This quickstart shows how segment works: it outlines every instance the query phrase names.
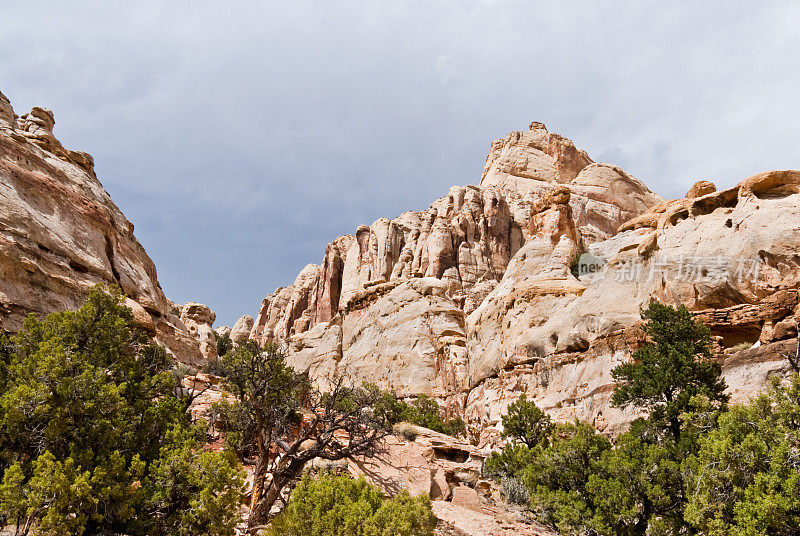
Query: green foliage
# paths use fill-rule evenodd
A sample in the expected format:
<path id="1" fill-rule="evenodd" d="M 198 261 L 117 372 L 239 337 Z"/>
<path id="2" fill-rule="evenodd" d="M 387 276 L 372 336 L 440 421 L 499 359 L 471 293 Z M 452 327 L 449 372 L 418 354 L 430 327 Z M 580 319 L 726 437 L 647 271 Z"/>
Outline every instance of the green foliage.
<path id="1" fill-rule="evenodd" d="M 531 492 L 531 506 L 541 520 L 555 526 L 564 534 L 582 533 L 586 519 L 591 515 L 593 508 L 592 497 L 587 492 L 586 487 L 599 459 L 611 449 L 611 443 L 605 436 L 598 434 L 592 425 L 576 422 L 557 425 L 548 447 L 541 446 L 534 450 L 537 454 L 522 472 L 522 481 Z"/>
<path id="2" fill-rule="evenodd" d="M 224 334 L 216 337 L 216 341 L 217 355 L 221 358 L 233 349 L 234 345 L 233 341 L 228 334 Z"/>
<path id="3" fill-rule="evenodd" d="M 707 536 L 787 536 L 800 534 L 800 376 L 795 375 L 788 382 L 775 379 L 772 390 L 746 405 L 727 407 L 719 365 L 711 361 L 709 332 L 683 307 L 676 310 L 654 302 L 643 314 L 651 342 L 635 353 L 633 363 L 618 367 L 612 372 L 618 383 L 613 399 L 618 406 L 632 404 L 650 413 L 632 423 L 630 430 L 616 438 L 614 446 L 587 424 L 559 425 L 540 435 L 539 414 L 524 400 L 509 413 L 521 425 L 510 429 L 504 416 L 507 435 L 518 440 L 488 458 L 483 470 L 488 476 L 500 477 L 509 500 L 522 496 L 512 483 L 516 479 L 523 483 L 530 497 L 530 506 L 540 520 L 554 526 L 563 535 L 622 535 L 629 536 L 697 534 Z"/>
<path id="4" fill-rule="evenodd" d="M 254 457 L 256 461 L 253 478 L 251 507 L 248 522 L 251 528 L 269 521 L 271 509 L 281 497 L 282 491 L 295 482 L 308 462 L 317 457 L 332 461 L 373 454 L 392 427 L 387 423 L 387 409 L 375 410 L 385 398 L 374 386 L 354 387 L 346 375 L 341 374 L 327 379 L 328 391 L 322 392 L 313 386 L 306 375 L 297 373 L 286 364 L 284 355 L 278 347 L 270 345 L 263 349 L 251 342 L 238 346 L 223 356 L 222 365 L 225 371 L 225 384 L 236 400 L 215 405 L 216 420 L 227 433 L 226 442 L 242 457 Z"/>
<path id="5" fill-rule="evenodd" d="M 243 476 L 232 453 L 218 453 L 202 450 L 188 430 L 170 431 L 168 437 L 170 444 L 163 448 L 160 458 L 152 463 L 147 484 L 150 491 L 147 498 L 148 511 L 179 511 L 183 514 L 158 520 L 157 533 L 182 536 L 193 536 L 210 535 L 233 536 L 235 526 L 240 520 L 238 509 L 244 484 Z"/>
<path id="6" fill-rule="evenodd" d="M 718 418 L 718 427 L 700 438 L 698 452 L 687 459 L 684 465 L 688 478 L 689 495 L 685 518 L 702 533 L 712 536 L 741 536 L 794 535 L 800 531 L 800 376 L 794 375 L 788 384 L 775 383 L 771 391 L 760 396 L 747 405 L 732 407 Z"/>
<path id="7" fill-rule="evenodd" d="M 211 375 L 223 377 L 226 373 L 223 366 L 220 358 L 216 357 L 217 358 L 211 358 L 208 360 L 203 368 L 203 372 Z"/>
<path id="8" fill-rule="evenodd" d="M 518 400 L 509 405 L 506 415 L 502 416 L 503 430 L 502 436 L 524 444 L 529 448 L 533 448 L 539 443 L 547 441 L 548 436 L 554 426 L 549 416 L 531 401 L 527 401 L 526 394 L 522 393 Z"/>
<path id="9" fill-rule="evenodd" d="M 586 487 L 595 465 L 605 453 L 611 449 L 611 443 L 606 437 L 598 434 L 590 424 L 576 422 L 557 425 L 549 428 L 549 436 L 538 442 L 534 448 L 528 448 L 524 443 L 508 443 L 501 452 L 494 452 L 487 460 L 484 466 L 484 474 L 501 478 L 501 483 L 514 479 L 521 481 L 529 494 L 531 508 L 540 520 L 556 527 L 564 534 L 584 534 L 593 513 L 593 505 Z M 507 495 L 507 500 L 511 500 L 511 496 Z"/>
<path id="10" fill-rule="evenodd" d="M 226 431 L 225 444 L 234 450 L 241 458 L 262 455 L 261 451 L 268 446 L 259 441 L 264 431 L 269 436 L 288 436 L 291 427 L 299 425 L 301 418 L 302 397 L 311 389 L 307 379 L 299 375 L 285 363 L 284 357 L 276 347 L 270 346 L 263 350 L 253 341 L 247 341 L 224 355 L 221 361 L 226 386 L 236 398 L 235 402 L 224 401 L 214 405 L 214 411 L 220 418 Z"/>
<path id="11" fill-rule="evenodd" d="M 696 320 L 684 305 L 676 309 L 654 301 L 641 315 L 647 321 L 644 328 L 652 342 L 643 346 L 634 353 L 633 362 L 620 365 L 611 372 L 617 384 L 612 401 L 619 406 L 633 405 L 648 410 L 650 422 L 661 423 L 664 429 L 673 435 L 676 441 L 680 439 L 681 427 L 680 414 L 694 410 L 691 401 L 699 395 L 721 405 L 728 401 L 725 382 L 720 378 L 721 368 L 717 362 L 711 361 L 711 340 L 708 328 Z"/>
<path id="12" fill-rule="evenodd" d="M 507 443 L 502 451 L 491 453 L 484 463 L 483 472 L 485 476 L 497 478 L 505 476 L 515 477 L 521 477 L 523 470 L 531 464 L 536 456 L 540 453 L 540 450 L 530 449 L 522 444 Z"/>
<path id="13" fill-rule="evenodd" d="M 684 513 L 687 489 L 681 464 L 690 453 L 696 450 L 699 437 L 707 425 L 713 426 L 713 417 L 724 408 L 728 399 L 719 364 L 711 360 L 711 340 L 708 328 L 696 320 L 684 306 L 675 309 L 654 301 L 642 315 L 646 322 L 644 328 L 651 342 L 634 352 L 633 362 L 618 366 L 611 373 L 617 383 L 612 401 L 619 406 L 633 405 L 648 411 L 648 416 L 633 423 L 630 431 L 618 438 L 614 449 L 605 453 L 594 467 L 586 489 L 593 504 L 594 514 L 589 524 L 601 534 L 643 535 L 648 534 L 679 534 L 685 530 Z"/>
<path id="14" fill-rule="evenodd" d="M 463 420 L 459 417 L 446 421 L 441 418 L 441 410 L 436 400 L 426 395 L 422 394 L 413 400 L 410 404 L 400 399 L 393 392 L 387 391 L 382 393 L 375 409 L 377 413 L 382 414 L 391 425 L 401 422 L 406 422 L 452 436 L 464 436 L 466 432 L 466 426 Z"/>
<path id="15" fill-rule="evenodd" d="M 586 487 L 587 494 L 591 499 L 595 513 L 589 524 L 602 534 L 642 535 L 647 534 L 680 534 L 682 525 L 682 478 L 679 462 L 667 447 L 646 442 L 638 433 L 630 432 L 618 437 L 614 449 L 604 452 L 599 461 L 593 465 Z"/>
<path id="16" fill-rule="evenodd" d="M 238 502 L 242 482 L 235 464 L 221 455 L 209 453 L 194 454 L 200 450 L 200 434 L 188 424 L 185 401 L 174 396 L 176 386 L 168 356 L 133 325 L 132 312 L 124 306 L 120 291 L 115 289 L 109 294 L 96 286 L 80 310 L 50 314 L 41 321 L 31 315 L 17 335 L 0 340 L 0 517 L 20 526 L 21 534 L 95 534 L 105 531 L 123 532 L 133 536 L 165 534 L 166 528 L 190 527 L 191 517 L 198 515 L 207 517 L 214 529 L 193 534 L 231 534 L 231 524 L 222 512 L 198 504 L 195 512 L 188 512 L 192 500 L 187 495 L 223 495 L 232 505 Z M 172 486 L 158 480 L 166 465 L 177 457 L 186 460 L 183 474 L 173 474 Z M 217 475 L 208 476 L 195 463 L 194 458 L 217 467 Z M 170 498 L 155 505 L 154 497 L 168 489 Z M 177 486 L 187 490 L 183 498 L 173 493 Z"/>
<path id="17" fill-rule="evenodd" d="M 307 473 L 293 492 L 287 505 L 280 515 L 271 524 L 268 533 L 272 536 L 432 536 L 436 523 L 429 497 L 412 498 L 406 490 L 391 499 L 384 499 L 378 488 L 361 479 L 354 479 L 347 475 L 336 476 L 325 473 L 313 479 Z"/>

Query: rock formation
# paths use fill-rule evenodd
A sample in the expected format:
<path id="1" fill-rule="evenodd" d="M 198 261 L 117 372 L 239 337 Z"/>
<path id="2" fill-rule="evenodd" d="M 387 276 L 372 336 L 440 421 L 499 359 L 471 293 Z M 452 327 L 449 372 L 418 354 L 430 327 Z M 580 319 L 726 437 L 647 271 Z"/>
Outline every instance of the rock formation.
<path id="1" fill-rule="evenodd" d="M 216 336 L 225 333 L 238 344 L 250 339 L 284 345 L 291 364 L 320 384 L 341 373 L 394 390 L 403 398 L 424 394 L 436 397 L 451 415 L 462 415 L 482 443 L 494 443 L 506 405 L 523 391 L 558 419 L 584 419 L 613 434 L 633 416 L 610 406 L 611 370 L 643 342 L 638 311 L 654 299 L 673 304 L 684 303 L 710 326 L 734 401 L 747 397 L 763 387 L 767 377 L 788 368 L 780 355 L 796 345 L 800 273 L 800 171 L 773 171 L 751 176 L 732 188 L 719 190 L 709 181 L 698 181 L 681 200 L 663 200 L 617 166 L 593 162 L 586 153 L 539 123 L 493 142 L 478 186 L 455 186 L 426 210 L 380 219 L 328 244 L 319 265 L 306 265 L 292 284 L 265 297 L 255 319 L 246 314 L 232 327 L 213 328 L 214 314 L 208 307 L 190 302 L 181 308 L 167 299 L 157 281 L 155 266 L 133 234 L 133 226 L 116 207 L 94 173 L 92 156 L 64 148 L 53 134 L 54 115 L 38 107 L 19 117 L 0 93 L 0 320 L 5 331 L 17 330 L 26 315 L 77 307 L 93 284 L 119 284 L 137 322 L 182 362 L 197 365 L 216 356 Z M 581 273 L 587 257 L 598 271 Z"/>
<path id="2" fill-rule="evenodd" d="M 500 371 L 525 361 L 516 354 L 535 351 L 523 346 L 510 350 L 504 348 L 504 334 L 478 332 L 500 322 L 504 315 L 494 314 L 485 305 L 488 299 L 502 308 L 537 300 L 562 301 L 583 291 L 586 286 L 571 275 L 570 268 L 577 255 L 591 245 L 612 238 L 622 224 L 663 201 L 640 182 L 615 166 L 595 163 L 567 139 L 547 131 L 543 124 L 534 123 L 527 132 L 514 132 L 492 144 L 479 186 L 457 186 L 423 212 L 407 212 L 392 220 L 381 218 L 370 226 L 361 225 L 354 234 L 340 237 L 327 246 L 321 265 L 307 265 L 291 286 L 280 288 L 263 300 L 250 337 L 260 343 L 275 342 L 286 344 L 290 363 L 319 381 L 339 372 L 395 390 L 400 396 L 431 395 L 446 403 L 453 414 L 465 411 L 469 393 L 489 377 L 496 378 Z M 522 333 L 531 327 L 527 318 L 518 324 L 508 319 L 506 329 Z M 482 336 L 495 338 L 484 349 Z"/>
<path id="3" fill-rule="evenodd" d="M 206 305 L 194 302 L 187 302 L 181 310 L 180 319 L 186 327 L 190 335 L 198 342 L 200 352 L 205 360 L 217 358 L 216 334 L 212 328 L 214 322 L 216 318 L 215 313 Z"/>
<path id="4" fill-rule="evenodd" d="M 308 265 L 292 284 L 264 298 L 250 336 L 255 341 L 284 343 L 291 364 L 320 382 L 339 372 L 395 390 L 400 396 L 431 395 L 443 402 L 451 415 L 463 415 L 482 443 L 497 441 L 500 418 L 508 404 L 524 392 L 558 419 L 583 419 L 612 434 L 624 427 L 634 414 L 610 406 L 611 370 L 643 342 L 639 311 L 653 300 L 686 305 L 711 327 L 734 400 L 748 397 L 765 385 L 767 376 L 787 369 L 777 350 L 788 350 L 796 333 L 797 293 L 800 282 L 800 171 L 764 172 L 721 192 L 709 181 L 698 181 L 682 199 L 667 202 L 615 165 L 595 163 L 569 140 L 534 122 L 529 130 L 492 142 L 479 186 L 454 187 L 427 210 L 379 220 L 329 244 L 320 265 Z M 600 273 L 576 273 L 577 257 L 586 252 L 603 263 Z"/>
<path id="5" fill-rule="evenodd" d="M 240 344 L 247 341 L 253 328 L 254 320 L 250 315 L 244 315 L 238 319 L 228 334 L 235 344 Z"/>
<path id="6" fill-rule="evenodd" d="M 157 280 L 155 266 L 133 234 L 133 226 L 113 202 L 95 175 L 92 157 L 86 153 L 65 149 L 53 135 L 54 117 L 51 111 L 37 107 L 18 118 L 6 97 L 0 94 L 0 318 L 4 330 L 15 331 L 29 313 L 45 314 L 57 310 L 76 308 L 85 299 L 88 289 L 95 284 L 116 284 L 122 289 L 138 323 L 166 347 L 178 360 L 198 365 L 203 358 L 197 342 L 181 320 L 179 307 L 166 298 Z"/>

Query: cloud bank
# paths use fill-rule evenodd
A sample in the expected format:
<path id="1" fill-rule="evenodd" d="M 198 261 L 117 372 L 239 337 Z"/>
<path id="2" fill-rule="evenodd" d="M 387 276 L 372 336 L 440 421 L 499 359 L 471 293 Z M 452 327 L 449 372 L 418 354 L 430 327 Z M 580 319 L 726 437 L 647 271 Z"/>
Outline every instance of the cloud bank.
<path id="1" fill-rule="evenodd" d="M 800 132 L 798 26 L 800 7 L 794 3 L 608 1 L 543 2 L 474 0 L 457 2 L 270 2 L 140 1 L 135 3 L 38 1 L 8 3 L 0 20 L 0 87 L 21 114 L 35 104 L 55 110 L 57 136 L 68 147 L 93 153 L 101 181 L 136 227 L 136 234 L 156 262 L 165 292 L 176 301 L 197 300 L 208 304 L 218 312 L 218 324 L 231 323 L 242 313 L 255 314 L 261 296 L 291 281 L 304 264 L 321 260 L 326 242 L 380 217 L 425 207 L 454 184 L 477 183 L 490 142 L 535 120 L 572 139 L 596 160 L 618 164 L 664 196 L 680 196 L 699 177 L 726 187 L 759 170 L 800 167 Z"/>

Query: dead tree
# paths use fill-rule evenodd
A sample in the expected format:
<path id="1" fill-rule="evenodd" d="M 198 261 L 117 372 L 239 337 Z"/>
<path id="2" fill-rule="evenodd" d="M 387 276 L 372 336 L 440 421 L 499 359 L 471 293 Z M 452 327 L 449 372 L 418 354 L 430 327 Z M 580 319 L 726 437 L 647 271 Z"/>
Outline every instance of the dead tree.
<path id="1" fill-rule="evenodd" d="M 243 345 L 223 357 L 227 385 L 236 398 L 235 403 L 222 403 L 215 409 L 223 418 L 228 436 L 237 438 L 236 449 L 241 458 L 251 457 L 256 459 L 248 525 L 253 529 L 267 522 L 273 507 L 281 498 L 285 489 L 300 476 L 307 463 L 316 458 L 334 461 L 374 453 L 390 430 L 390 425 L 380 412 L 372 410 L 381 397 L 380 391 L 374 388 L 353 387 L 353 383 L 345 376 L 328 379 L 328 391 L 324 393 L 314 388 L 305 376 L 298 374 L 285 363 L 284 355 L 277 347 L 271 346 L 263 350 L 254 345 Z"/>

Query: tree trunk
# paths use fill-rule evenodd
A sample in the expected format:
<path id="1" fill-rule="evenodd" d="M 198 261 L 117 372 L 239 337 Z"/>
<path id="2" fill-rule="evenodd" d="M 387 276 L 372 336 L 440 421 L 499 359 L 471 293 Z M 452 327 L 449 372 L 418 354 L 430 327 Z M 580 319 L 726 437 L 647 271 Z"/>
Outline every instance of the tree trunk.
<path id="1" fill-rule="evenodd" d="M 268 461 L 264 456 L 259 456 L 254 473 L 250 507 L 251 517 L 255 507 L 262 497 L 264 490 L 264 484 L 266 479 L 268 466 Z"/>
<path id="2" fill-rule="evenodd" d="M 272 480 L 269 486 L 264 490 L 262 485 L 262 493 L 258 500 L 251 501 L 251 507 L 248 521 L 248 525 L 252 527 L 264 524 L 269 520 L 269 515 L 274 505 L 279 499 L 284 488 L 295 478 L 300 474 L 305 464 L 305 459 L 292 458 L 286 464 L 278 464 L 272 475 Z"/>
<path id="3" fill-rule="evenodd" d="M 649 498 L 645 495 L 643 498 L 642 512 L 634 528 L 635 534 L 643 536 L 647 533 L 647 529 L 649 524 L 649 519 L 652 514 L 653 506 Z"/>
<path id="4" fill-rule="evenodd" d="M 266 524 L 269 519 L 270 512 L 273 506 L 278 500 L 285 483 L 279 480 L 274 478 L 272 483 L 268 487 L 265 493 L 261 496 L 257 502 L 251 503 L 251 508 L 248 523 L 250 527 Z"/>
<path id="5" fill-rule="evenodd" d="M 674 417 L 670 420 L 669 424 L 671 432 L 676 442 L 679 442 L 681 433 L 680 422 L 679 418 Z"/>

